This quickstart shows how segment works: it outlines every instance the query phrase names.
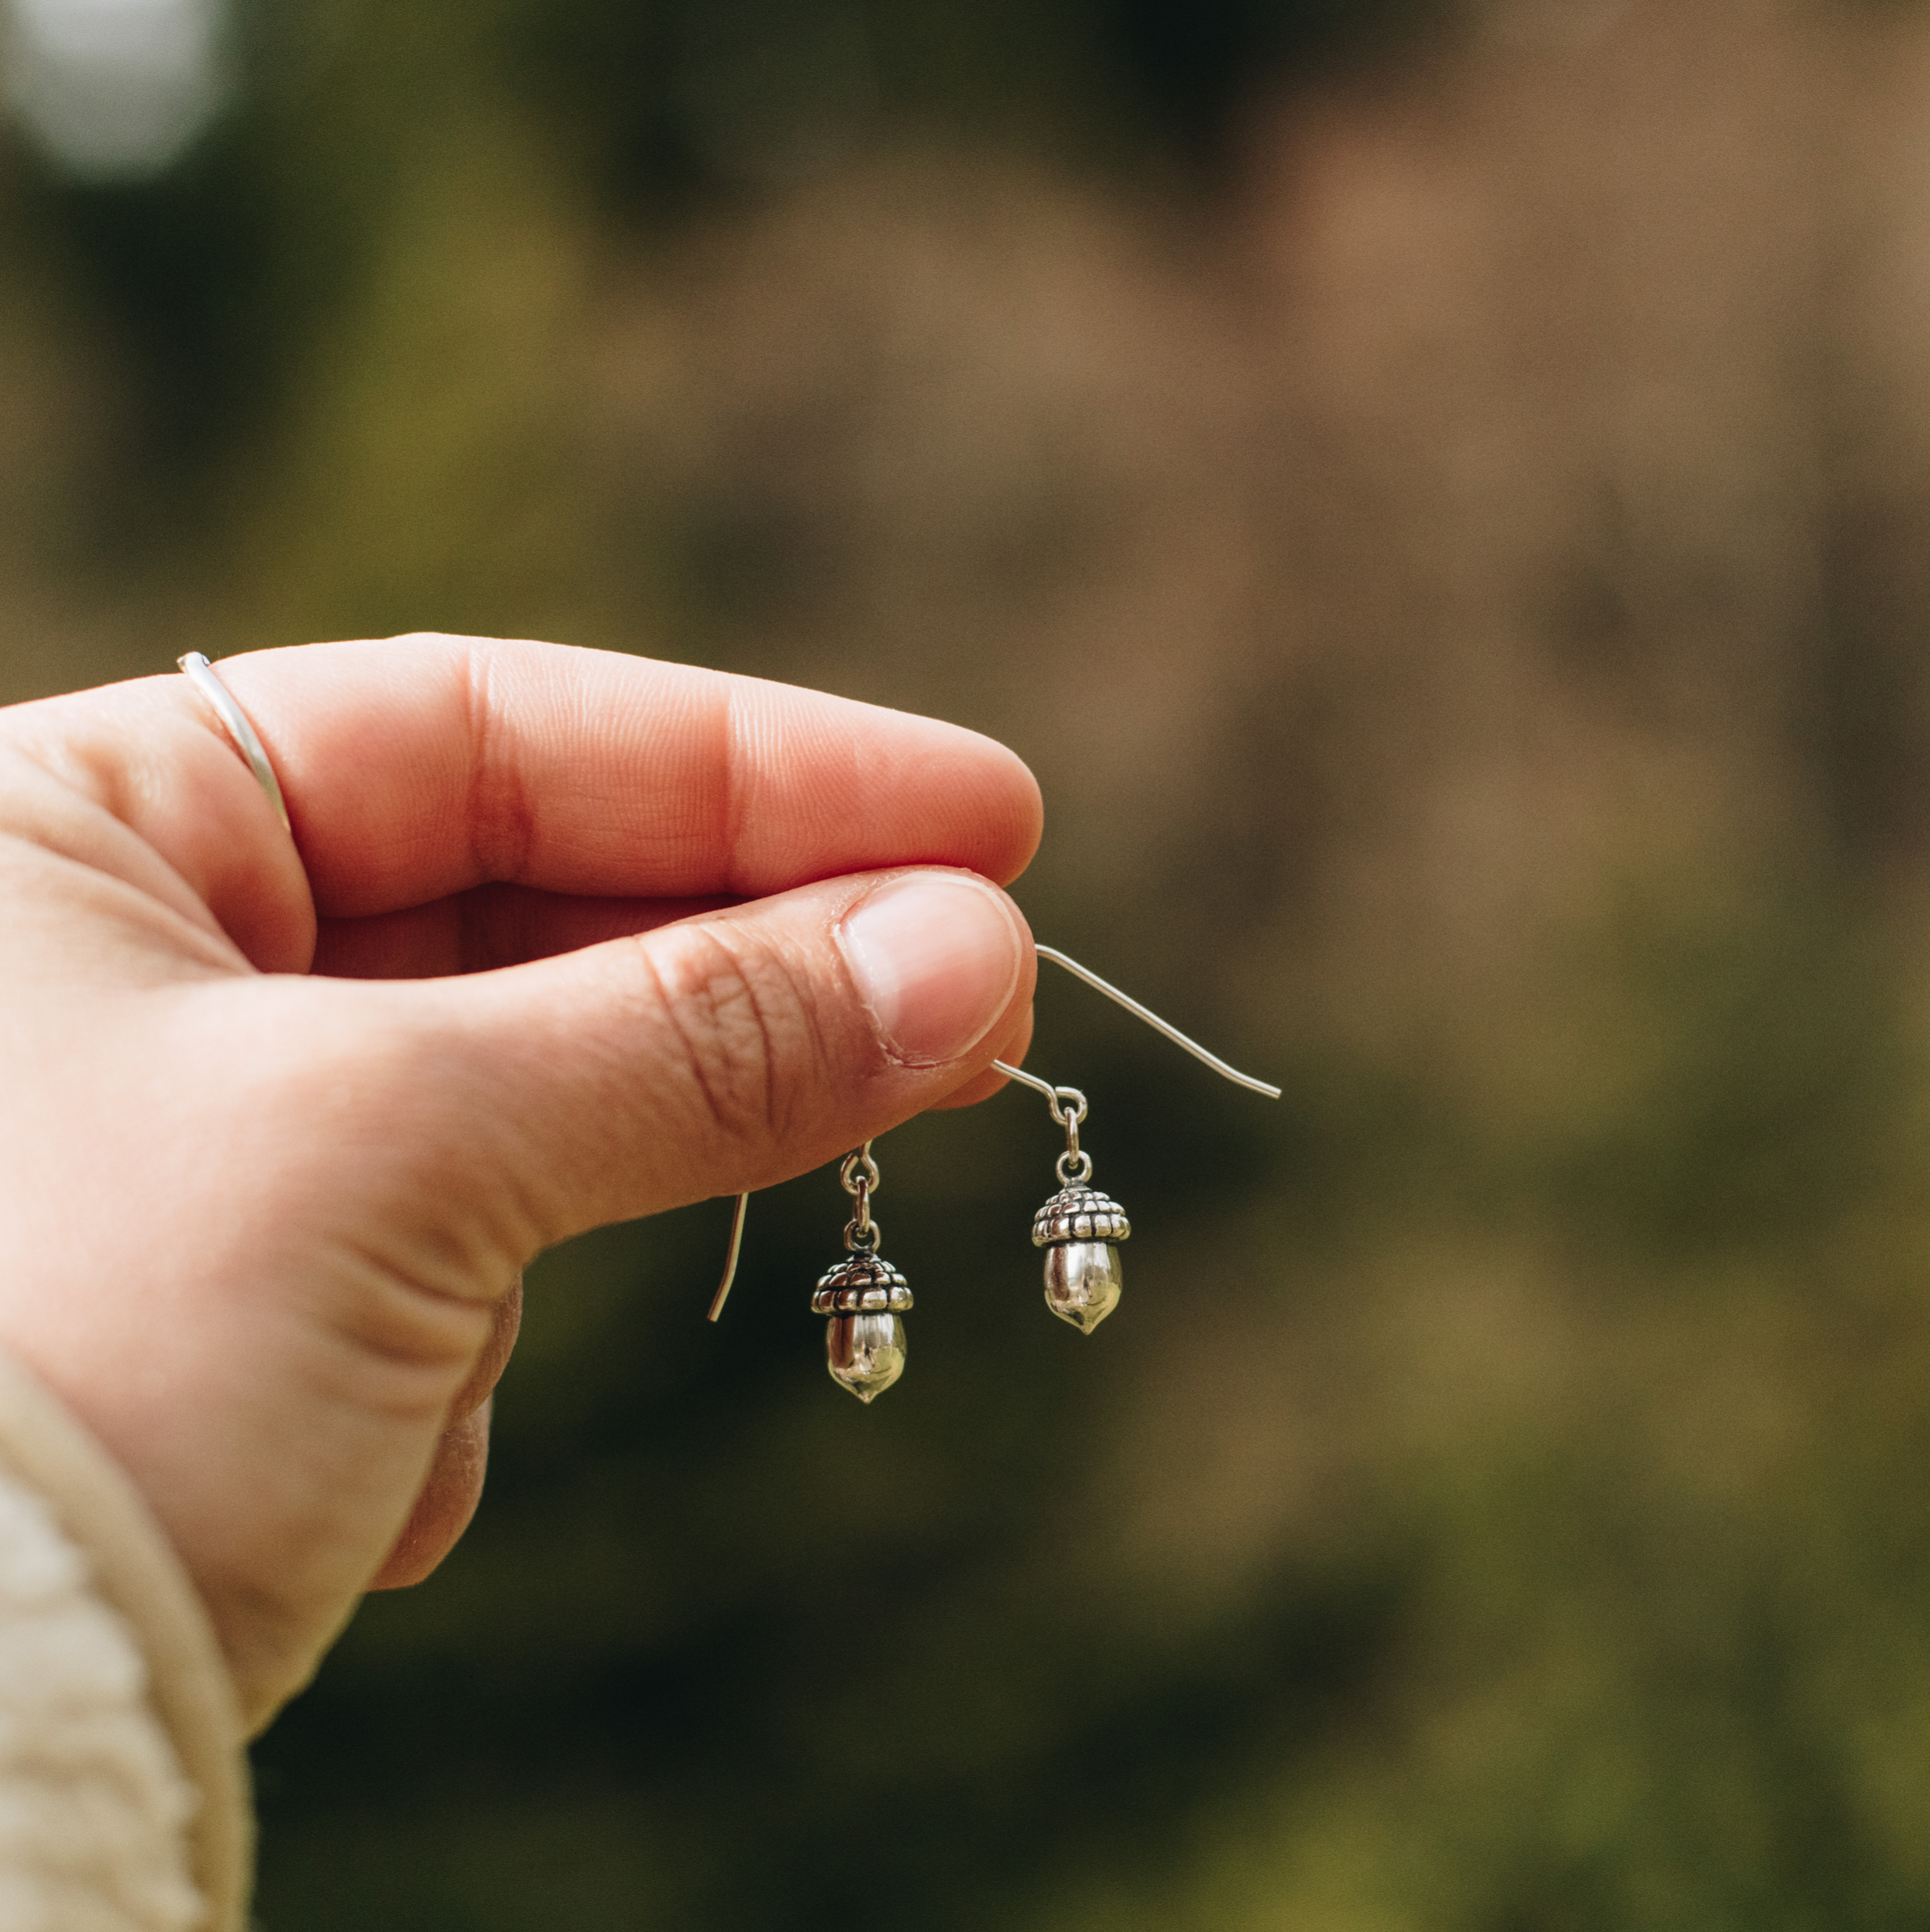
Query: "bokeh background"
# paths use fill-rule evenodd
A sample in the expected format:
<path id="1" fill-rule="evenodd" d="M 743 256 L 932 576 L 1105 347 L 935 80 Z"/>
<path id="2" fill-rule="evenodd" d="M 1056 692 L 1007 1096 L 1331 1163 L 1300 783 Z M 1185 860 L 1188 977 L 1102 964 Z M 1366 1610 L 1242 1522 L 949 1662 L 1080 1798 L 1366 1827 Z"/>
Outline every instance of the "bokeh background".
<path id="1" fill-rule="evenodd" d="M 1854 1932 L 1930 1924 L 1930 7 L 1897 0 L 10 0 L 0 209 L 0 698 L 167 670 L 176 655 L 430 627 L 537 635 L 752 671 L 956 719 L 1013 744 L 1042 779 L 1049 834 L 1019 894 L 1037 929 L 1287 1091 L 1277 1105 L 1232 1090 L 1070 982 L 1043 986 L 1034 1067 L 1087 1089 L 1098 1177 L 1133 1213 L 1125 1306 L 1090 1341 L 1046 1317 L 1026 1232 L 1059 1143 L 1031 1095 L 912 1123 L 880 1143 L 887 1250 L 917 1287 L 907 1379 L 868 1412 L 831 1387 L 805 1301 L 847 1205 L 828 1170 L 759 1198 L 732 1309 L 707 1328 L 724 1204 L 588 1237 L 537 1268 L 479 1520 L 430 1583 L 376 1600 L 258 1751 L 267 1932 L 509 1932 L 561 1926 L 708 1932 Z"/>

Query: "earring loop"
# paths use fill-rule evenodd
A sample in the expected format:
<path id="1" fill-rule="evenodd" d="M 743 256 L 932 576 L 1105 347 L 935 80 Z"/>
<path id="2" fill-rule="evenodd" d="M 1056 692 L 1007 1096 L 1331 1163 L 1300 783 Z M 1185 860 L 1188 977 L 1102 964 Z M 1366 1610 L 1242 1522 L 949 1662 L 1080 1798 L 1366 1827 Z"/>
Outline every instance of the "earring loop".
<path id="1" fill-rule="evenodd" d="M 846 1248 L 854 1254 L 872 1255 L 877 1253 L 882 1229 L 870 1215 L 870 1198 L 880 1184 L 879 1170 L 870 1152 L 871 1143 L 868 1141 L 840 1163 L 840 1179 L 847 1192 L 853 1196 L 856 1205 L 853 1215 L 843 1234 Z"/>

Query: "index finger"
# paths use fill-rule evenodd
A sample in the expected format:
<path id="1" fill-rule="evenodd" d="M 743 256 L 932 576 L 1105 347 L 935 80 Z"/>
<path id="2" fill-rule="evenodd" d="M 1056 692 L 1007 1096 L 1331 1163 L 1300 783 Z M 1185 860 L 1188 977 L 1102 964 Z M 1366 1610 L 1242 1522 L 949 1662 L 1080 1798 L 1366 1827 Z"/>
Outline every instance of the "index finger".
<path id="1" fill-rule="evenodd" d="M 255 652 L 224 661 L 220 673 L 255 724 L 278 773 L 319 913 L 336 917 L 392 911 L 491 882 L 587 895 L 760 896 L 826 876 L 903 863 L 962 866 L 1004 883 L 1022 870 L 1037 844 L 1041 815 L 1036 783 L 1015 754 L 962 727 L 762 680 L 606 652 L 524 641 L 418 636 Z"/>
<path id="2" fill-rule="evenodd" d="M 1024 867 L 1039 837 L 1040 801 L 1030 772 L 1004 748 L 960 727 L 775 683 L 609 653 L 527 642 L 424 635 L 263 651 L 225 660 L 221 675 L 262 737 L 288 803 L 297 849 L 201 699 L 183 678 L 158 677 L 17 706 L 0 713 L 5 741 L 138 836 L 133 851 L 64 819 L 58 830 L 23 805 L 30 830 L 88 863 L 119 871 L 191 918 L 217 922 L 260 968 L 305 971 L 314 953 L 316 919 L 402 912 L 493 882 L 579 897 L 726 900 L 756 896 L 844 872 L 921 862 L 964 867 L 1004 883 Z"/>

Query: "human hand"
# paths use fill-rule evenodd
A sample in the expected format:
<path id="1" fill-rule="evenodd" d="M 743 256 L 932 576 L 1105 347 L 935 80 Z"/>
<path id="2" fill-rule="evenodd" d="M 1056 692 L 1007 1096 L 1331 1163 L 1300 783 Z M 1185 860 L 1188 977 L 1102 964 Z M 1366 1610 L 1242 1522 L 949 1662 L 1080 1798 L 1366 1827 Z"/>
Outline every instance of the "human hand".
<path id="1" fill-rule="evenodd" d="M 980 1098 L 1026 1044 L 1035 958 L 1022 917 L 994 887 L 1023 868 L 1039 832 L 1037 788 L 1011 753 L 959 728 L 757 681 L 543 645 L 425 637 L 261 652 L 226 661 L 220 674 L 261 734 L 289 802 L 294 842 L 185 679 L 156 678 L 0 711 L 0 1339 L 60 1396 L 137 1483 L 201 1591 L 255 1726 L 304 1682 L 364 1589 L 426 1575 L 461 1532 L 480 1492 L 489 1394 L 513 1339 L 520 1270 L 541 1248 L 589 1226 L 774 1182 L 833 1157 L 926 1108 Z"/>

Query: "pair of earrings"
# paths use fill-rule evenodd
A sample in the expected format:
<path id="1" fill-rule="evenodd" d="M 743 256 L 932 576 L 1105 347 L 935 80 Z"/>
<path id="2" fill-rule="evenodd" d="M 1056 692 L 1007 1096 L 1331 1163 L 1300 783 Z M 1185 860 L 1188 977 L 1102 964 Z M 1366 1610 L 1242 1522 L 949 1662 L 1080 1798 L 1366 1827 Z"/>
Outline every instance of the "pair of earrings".
<path id="1" fill-rule="evenodd" d="M 1119 1205 L 1091 1186 L 1092 1158 L 1080 1146 L 1079 1129 L 1088 1112 L 1087 1098 L 1076 1088 L 1054 1085 L 1011 1064 L 994 1061 L 996 1071 L 1044 1095 L 1053 1119 L 1065 1132 L 1066 1147 L 1055 1164 L 1059 1188 L 1038 1211 L 1032 1228 L 1032 1244 L 1044 1250 L 1045 1299 L 1051 1312 L 1089 1334 L 1117 1307 L 1122 1289 L 1122 1271 L 1118 1244 L 1130 1236 L 1130 1222 Z M 881 1176 L 867 1141 L 841 1162 L 839 1178 L 854 1205 L 843 1236 L 846 1254 L 819 1278 L 810 1301 L 813 1312 L 826 1317 L 826 1363 L 833 1379 L 867 1404 L 901 1377 L 908 1346 L 902 1316 L 914 1306 L 906 1277 L 878 1253 L 881 1232 L 870 1209 Z M 1039 944 L 1036 954 L 1063 968 L 1236 1085 L 1277 1099 L 1281 1088 L 1237 1071 L 1117 988 L 1056 949 Z M 708 1315 L 717 1321 L 734 1281 L 750 1197 L 737 1196 L 723 1274 Z"/>
<path id="2" fill-rule="evenodd" d="M 906 1338 L 902 1318 L 914 1302 L 904 1274 L 878 1253 L 880 1230 L 869 1209 L 880 1176 L 868 1141 L 841 1163 L 840 1179 L 854 1201 L 854 1212 L 844 1232 L 845 1256 L 820 1277 L 811 1299 L 812 1312 L 826 1316 L 826 1363 L 833 1379 L 866 1404 L 898 1380 L 905 1364 Z M 1068 1147 L 1056 1164 L 1061 1188 L 1038 1212 L 1032 1225 L 1032 1244 L 1045 1249 L 1045 1298 L 1052 1312 L 1089 1334 L 1118 1305 L 1123 1284 L 1118 1244 L 1131 1234 L 1129 1219 L 1118 1203 L 1090 1186 L 1091 1157 L 1078 1145 L 1078 1124 L 1087 1111 L 1083 1095 L 1070 1088 L 1048 1089 L 1049 1106 L 1066 1133 Z"/>

